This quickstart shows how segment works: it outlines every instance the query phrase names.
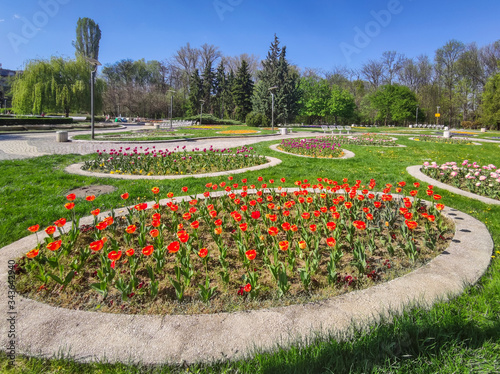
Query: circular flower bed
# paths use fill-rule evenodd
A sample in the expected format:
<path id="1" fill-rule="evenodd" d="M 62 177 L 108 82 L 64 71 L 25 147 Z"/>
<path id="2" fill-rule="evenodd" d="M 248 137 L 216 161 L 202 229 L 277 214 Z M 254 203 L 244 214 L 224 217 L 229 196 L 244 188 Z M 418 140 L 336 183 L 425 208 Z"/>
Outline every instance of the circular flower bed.
<path id="1" fill-rule="evenodd" d="M 339 144 L 331 140 L 327 137 L 319 137 L 321 138 L 305 139 L 292 139 L 284 140 L 279 144 L 278 149 L 285 152 L 303 156 L 318 158 L 338 158 L 343 156 L 343 151 Z"/>
<path id="2" fill-rule="evenodd" d="M 110 151 L 102 150 L 97 151 L 93 160 L 84 163 L 81 169 L 87 171 L 126 175 L 180 175 L 227 171 L 265 164 L 268 160 L 263 156 L 258 156 L 252 147 L 216 149 L 211 146 L 207 149 L 194 148 L 191 152 L 186 151 L 186 146 L 181 148 L 178 146 L 171 151 L 167 150 L 156 150 L 155 147 L 142 149 L 143 147 L 111 149 Z"/>
<path id="3" fill-rule="evenodd" d="M 464 160 L 460 166 L 455 162 L 449 162 L 439 165 L 435 162 L 424 162 L 422 172 L 430 177 L 439 181 L 476 194 L 496 199 L 500 199 L 500 169 L 492 164 L 482 166 L 474 162 L 470 163 L 468 160 Z"/>
<path id="4" fill-rule="evenodd" d="M 420 136 L 412 139 L 415 141 L 428 142 L 446 144 L 472 145 L 473 145 L 473 142 L 469 139 L 468 139 L 446 138 L 438 136 L 424 135 L 418 135 Z"/>
<path id="5" fill-rule="evenodd" d="M 271 188 L 276 182 L 270 179 L 266 184 L 260 176 L 254 185 L 243 179 L 239 185 L 230 176 L 227 181 L 207 184 L 202 198 L 176 199 L 171 191 L 166 194 L 168 200 L 160 202 L 160 188 L 151 189 L 155 201 L 150 212 L 147 203 L 140 203 L 124 210 L 122 217 L 113 212 L 105 218 L 94 204 L 95 196 L 85 197 L 94 221 L 92 225 L 78 227 L 74 211 L 75 195 L 67 195 L 67 206 L 73 225 L 66 224 L 66 218 L 61 218 L 45 229 L 45 238 L 15 265 L 21 274 L 15 279 L 18 293 L 60 306 L 88 310 L 134 313 L 169 313 L 214 312 L 247 309 L 321 299 L 396 277 L 425 262 L 442 251 L 450 237 L 450 226 L 440 214 L 443 204 L 424 205 L 418 196 L 423 194 L 417 182 L 409 189 L 405 182 L 399 182 L 393 191 L 413 196 L 400 198 L 391 194 L 394 186 L 386 185 L 380 194 L 373 193 L 376 183 L 373 179 L 366 186 L 357 181 L 350 186 L 345 178 L 341 183 L 321 177 L 312 185 L 308 180 L 296 181 L 297 189 Z M 426 195 L 441 199 L 429 188 Z M 39 225 L 27 228 L 32 232 L 39 232 Z M 127 192 L 121 196 L 125 200 L 130 198 Z"/>
<path id="6" fill-rule="evenodd" d="M 217 132 L 220 134 L 241 135 L 239 134 L 252 134 L 259 133 L 259 131 L 255 130 L 228 130 L 224 131 Z"/>
<path id="7" fill-rule="evenodd" d="M 332 137 L 338 139 L 343 145 L 347 144 L 351 145 L 370 146 L 396 146 L 396 138 L 381 135 L 367 134 L 363 134 L 360 136 L 350 136 L 346 139 L 341 137 Z"/>

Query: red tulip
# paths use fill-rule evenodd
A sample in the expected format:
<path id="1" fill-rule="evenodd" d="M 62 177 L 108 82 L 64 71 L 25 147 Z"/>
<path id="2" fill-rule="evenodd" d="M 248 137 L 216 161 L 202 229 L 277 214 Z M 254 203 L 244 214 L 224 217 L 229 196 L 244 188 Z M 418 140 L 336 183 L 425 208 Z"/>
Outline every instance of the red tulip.
<path id="1" fill-rule="evenodd" d="M 134 225 L 130 225 L 126 228 L 126 232 L 130 234 L 134 233 L 136 230 L 136 226 Z"/>
<path id="2" fill-rule="evenodd" d="M 38 224 L 28 227 L 28 231 L 32 232 L 33 233 L 37 232 L 38 231 L 40 226 L 38 225 L 40 224 Z"/>
<path id="3" fill-rule="evenodd" d="M 287 241 L 280 241 L 279 244 L 279 249 L 283 251 L 287 251 L 289 247 L 289 242 Z"/>
<path id="4" fill-rule="evenodd" d="M 331 237 L 329 238 L 327 238 L 326 242 L 329 247 L 334 247 L 336 245 L 336 241 L 335 238 Z"/>
<path id="5" fill-rule="evenodd" d="M 191 218 L 191 214 L 188 212 L 187 212 L 182 215 L 182 216 L 184 220 L 190 220 Z"/>
<path id="6" fill-rule="evenodd" d="M 91 215 L 96 216 L 98 216 L 100 214 L 100 210 L 101 209 L 97 208 L 91 211 Z"/>
<path id="7" fill-rule="evenodd" d="M 125 253 L 126 255 L 130 257 L 130 256 L 134 255 L 135 251 L 133 248 L 129 248 Z"/>
<path id="8" fill-rule="evenodd" d="M 313 224 L 309 226 L 310 231 L 312 232 L 316 232 L 317 230 L 317 226 L 314 224 Z"/>
<path id="9" fill-rule="evenodd" d="M 169 253 L 177 253 L 179 251 L 180 247 L 180 243 L 177 241 L 175 241 L 171 243 L 167 246 Z"/>
<path id="10" fill-rule="evenodd" d="M 188 191 L 188 187 L 184 186 L 186 187 L 182 187 L 182 191 L 185 193 Z"/>
<path id="11" fill-rule="evenodd" d="M 143 255 L 148 256 L 150 256 L 153 252 L 154 248 L 153 245 L 149 245 L 149 246 L 144 247 L 142 250 Z"/>
<path id="12" fill-rule="evenodd" d="M 154 238 L 158 237 L 159 233 L 159 230 L 158 229 L 154 229 L 150 231 L 150 235 Z"/>
<path id="13" fill-rule="evenodd" d="M 328 222 L 326 226 L 328 230 L 332 231 L 336 229 L 336 223 L 334 222 Z"/>
<path id="14" fill-rule="evenodd" d="M 52 251 L 55 251 L 59 249 L 62 243 L 62 240 L 58 240 L 47 244 L 47 248 Z"/>
<path id="15" fill-rule="evenodd" d="M 207 248 L 201 248 L 198 253 L 199 257 L 204 258 L 208 255 L 208 251 Z"/>
<path id="16" fill-rule="evenodd" d="M 439 200 L 443 197 L 442 196 L 437 194 L 434 194 L 433 199 L 434 197 L 434 200 L 438 201 Z"/>
<path id="17" fill-rule="evenodd" d="M 66 203 L 65 206 L 66 209 L 70 210 L 74 208 L 75 204 L 76 203 L 71 202 L 70 203 Z"/>
<path id="18" fill-rule="evenodd" d="M 269 235 L 274 236 L 276 236 L 280 230 L 276 227 L 273 226 L 268 229 L 268 231 Z"/>
<path id="19" fill-rule="evenodd" d="M 307 220 L 308 219 L 310 218 L 310 213 L 306 212 L 303 212 L 301 216 L 302 218 Z"/>
<path id="20" fill-rule="evenodd" d="M 68 194 L 66 197 L 68 201 L 74 201 L 76 198 L 76 196 L 73 192 L 72 194 Z"/>
<path id="21" fill-rule="evenodd" d="M 129 193 L 127 192 L 125 193 L 120 195 L 122 199 L 126 200 L 127 199 L 129 198 Z"/>
<path id="22" fill-rule="evenodd" d="M 88 195 L 90 196 L 86 196 L 86 200 L 89 201 L 90 201 L 90 202 L 95 200 L 95 195 Z"/>
<path id="23" fill-rule="evenodd" d="M 405 221 L 405 223 L 410 230 L 413 230 L 418 227 L 418 223 L 414 221 Z"/>
<path id="24" fill-rule="evenodd" d="M 122 251 L 112 251 L 108 253 L 108 258 L 113 261 L 119 260 L 122 254 Z"/>
<path id="25" fill-rule="evenodd" d="M 439 209 L 439 211 L 444 209 L 445 206 L 442 204 L 436 204 L 436 206 L 435 206 L 438 211 Z"/>
<path id="26" fill-rule="evenodd" d="M 255 250 L 249 250 L 245 252 L 245 254 L 247 258 L 247 259 L 251 261 L 255 259 L 257 254 Z"/>
<path id="27" fill-rule="evenodd" d="M 105 242 L 102 238 L 101 240 L 95 241 L 89 244 L 91 250 L 95 252 L 100 251 L 103 247 Z"/>
<path id="28" fill-rule="evenodd" d="M 46 228 L 45 231 L 48 235 L 50 235 L 54 234 L 55 230 L 56 232 L 56 227 L 54 226 L 50 226 Z"/>
<path id="29" fill-rule="evenodd" d="M 252 290 L 252 287 L 250 283 L 246 284 L 244 287 L 244 291 L 248 293 L 249 292 Z"/>
<path id="30" fill-rule="evenodd" d="M 366 229 L 366 223 L 362 221 L 353 221 L 353 224 L 357 229 L 362 230 Z"/>
<path id="31" fill-rule="evenodd" d="M 58 227 L 63 227 L 66 223 L 66 219 L 64 218 L 60 218 L 60 219 L 54 222 L 54 225 Z"/>

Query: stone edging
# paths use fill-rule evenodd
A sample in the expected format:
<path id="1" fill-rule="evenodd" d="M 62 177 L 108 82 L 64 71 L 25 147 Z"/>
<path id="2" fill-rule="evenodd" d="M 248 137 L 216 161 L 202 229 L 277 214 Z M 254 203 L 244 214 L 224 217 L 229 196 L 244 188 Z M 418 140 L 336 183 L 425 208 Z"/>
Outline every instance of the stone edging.
<path id="1" fill-rule="evenodd" d="M 373 323 L 382 315 L 389 316 L 394 312 L 400 313 L 408 304 L 417 303 L 423 307 L 430 307 L 434 302 L 445 300 L 461 293 L 466 285 L 475 283 L 484 273 L 489 265 L 494 244 L 485 225 L 467 214 L 447 207 L 442 212 L 455 222 L 456 233 L 448 248 L 426 265 L 400 278 L 360 291 L 353 292 L 331 299 L 320 302 L 254 311 L 190 316 L 178 315 L 157 316 L 153 315 L 123 315 L 80 311 L 58 308 L 16 295 L 15 301 L 16 319 L 17 353 L 50 358 L 63 353 L 80 362 L 103 360 L 110 362 L 132 362 L 145 364 L 206 362 L 247 357 L 255 348 L 267 350 L 275 348 L 277 344 L 286 345 L 318 333 L 336 332 L 345 336 L 350 330 L 353 321 L 360 323 Z M 8 261 L 24 254 L 36 245 L 37 237 L 33 234 L 5 247 L 0 250 L 0 263 L 4 264 L 0 269 L 0 297 L 7 301 L 8 287 Z M 0 340 L 3 348 L 8 346 L 7 323 L 2 323 L 0 330 Z M 7 316 L 8 303 L 0 303 L 0 314 Z M 81 224 L 92 223 L 93 216 L 82 218 Z M 38 233 L 42 241 L 45 232 Z M 297 189 L 286 189 L 291 192 Z"/>
<path id="2" fill-rule="evenodd" d="M 344 156 L 335 158 L 319 158 L 302 155 L 299 155 L 283 151 L 278 149 L 279 144 L 274 144 L 276 145 L 271 145 L 269 148 L 272 150 L 285 154 L 290 155 L 297 157 L 309 158 L 310 159 L 331 160 L 336 160 L 347 159 L 355 157 L 354 153 L 343 148 L 342 149 L 344 153 Z"/>
<path id="3" fill-rule="evenodd" d="M 79 163 L 70 165 L 63 170 L 69 174 L 73 174 L 92 177 L 136 180 L 140 179 L 161 180 L 169 180 L 187 178 L 202 178 L 238 174 L 246 172 L 260 170 L 272 167 L 278 165 L 282 162 L 281 160 L 270 156 L 265 156 L 269 163 L 264 164 L 241 169 L 211 173 L 180 175 L 154 176 L 140 175 L 128 175 L 114 174 L 91 172 L 80 169 L 85 163 Z"/>
<path id="4" fill-rule="evenodd" d="M 457 188 L 441 182 L 430 177 L 421 172 L 422 165 L 416 165 L 414 166 L 410 166 L 406 168 L 407 172 L 412 176 L 420 180 L 435 186 L 453 193 L 477 200 L 487 204 L 500 205 L 500 201 L 479 195 L 466 191 Z"/>

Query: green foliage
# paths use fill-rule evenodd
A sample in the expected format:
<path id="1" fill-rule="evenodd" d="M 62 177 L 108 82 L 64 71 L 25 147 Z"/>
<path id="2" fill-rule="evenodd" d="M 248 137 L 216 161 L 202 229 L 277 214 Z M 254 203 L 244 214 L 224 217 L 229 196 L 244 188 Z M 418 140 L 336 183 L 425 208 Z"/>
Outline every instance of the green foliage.
<path id="1" fill-rule="evenodd" d="M 193 115 L 200 112 L 201 106 L 200 100 L 202 99 L 203 93 L 203 83 L 200 77 L 198 69 L 196 69 L 193 73 L 190 78 L 190 90 L 189 94 L 190 112 Z"/>
<path id="2" fill-rule="evenodd" d="M 270 121 L 264 114 L 255 112 L 250 112 L 246 117 L 246 121 L 247 126 L 254 127 L 267 127 L 270 125 Z"/>
<path id="3" fill-rule="evenodd" d="M 24 114 L 33 113 L 37 114 L 50 111 L 63 112 L 68 116 L 70 111 L 79 112 L 90 112 L 90 65 L 82 59 L 74 60 L 69 60 L 58 57 L 53 57 L 49 60 L 32 60 L 27 64 L 23 74 L 16 76 L 12 89 L 13 95 L 13 107 L 15 112 Z M 104 82 L 98 79 L 94 87 L 94 103 L 96 111 L 100 111 L 102 107 L 102 93 L 104 89 Z"/>
<path id="4" fill-rule="evenodd" d="M 300 115 L 309 117 L 311 124 L 325 118 L 329 114 L 330 110 L 331 89 L 327 80 L 325 79 L 318 80 L 312 77 L 300 79 L 300 88 L 302 92 L 302 96 L 300 102 L 301 108 Z"/>
<path id="5" fill-rule="evenodd" d="M 46 124 L 46 125 L 53 124 L 69 124 L 73 123 L 73 118 L 56 118 L 38 117 L 20 118 L 4 117 L 0 117 L 0 126 L 23 125 Z"/>
<path id="6" fill-rule="evenodd" d="M 331 115 L 335 117 L 335 122 L 337 122 L 339 117 L 347 119 L 352 117 L 356 108 L 356 105 L 353 96 L 346 90 L 344 90 L 336 86 L 332 88 L 329 104 L 328 110 Z"/>
<path id="7" fill-rule="evenodd" d="M 378 121 L 383 121 L 385 125 L 396 123 L 403 123 L 408 120 L 414 119 L 418 102 L 414 93 L 407 86 L 393 85 L 383 85 L 376 92 L 369 97 L 371 104 L 378 112 L 375 118 Z"/>
<path id="8" fill-rule="evenodd" d="M 101 37 L 101 31 L 98 24 L 96 24 L 94 20 L 87 18 L 79 18 L 77 22 L 76 35 L 76 41 L 72 43 L 76 50 L 75 53 L 76 57 L 92 58 L 93 59 L 98 60 L 99 50 L 99 45 Z"/>
<path id="9" fill-rule="evenodd" d="M 484 89 L 483 96 L 483 103 L 482 105 L 483 115 L 482 119 L 484 124 L 488 126 L 492 130 L 496 130 L 500 129 L 500 73 L 499 73 L 489 79 Z"/>
<path id="10" fill-rule="evenodd" d="M 220 119 L 210 114 L 203 114 L 202 117 L 202 125 L 216 124 L 231 125 L 244 125 L 244 123 L 237 121 L 234 120 Z M 184 120 L 189 121 L 198 121 L 199 123 L 200 117 L 198 114 L 193 116 L 185 117 Z"/>

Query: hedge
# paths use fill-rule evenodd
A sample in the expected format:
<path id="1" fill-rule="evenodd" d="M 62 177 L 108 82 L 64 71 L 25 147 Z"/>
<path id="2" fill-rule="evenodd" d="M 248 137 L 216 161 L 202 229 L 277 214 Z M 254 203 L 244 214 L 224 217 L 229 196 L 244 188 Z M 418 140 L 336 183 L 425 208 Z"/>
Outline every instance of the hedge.
<path id="1" fill-rule="evenodd" d="M 23 125 L 29 125 L 42 124 L 46 125 L 59 124 L 73 124 L 73 118 L 52 118 L 36 117 L 24 118 L 0 117 L 0 126 Z"/>

